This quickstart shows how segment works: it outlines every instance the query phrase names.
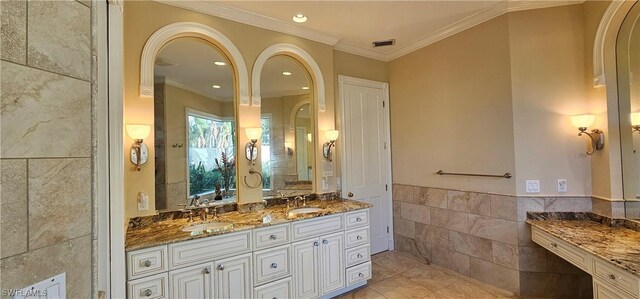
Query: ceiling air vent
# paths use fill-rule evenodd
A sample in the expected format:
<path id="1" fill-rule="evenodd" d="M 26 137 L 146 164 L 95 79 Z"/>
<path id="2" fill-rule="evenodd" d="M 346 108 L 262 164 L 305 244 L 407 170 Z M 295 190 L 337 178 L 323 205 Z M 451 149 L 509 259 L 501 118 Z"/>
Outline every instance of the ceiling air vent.
<path id="1" fill-rule="evenodd" d="M 374 48 L 376 47 L 391 46 L 395 44 L 395 39 L 388 39 L 390 40 L 376 41 L 375 41 L 372 43 Z"/>

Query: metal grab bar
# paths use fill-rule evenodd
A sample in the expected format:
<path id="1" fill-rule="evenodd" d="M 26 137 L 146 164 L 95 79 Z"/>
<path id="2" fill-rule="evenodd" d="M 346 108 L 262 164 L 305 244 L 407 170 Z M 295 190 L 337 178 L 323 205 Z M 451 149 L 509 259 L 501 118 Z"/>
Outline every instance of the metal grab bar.
<path id="1" fill-rule="evenodd" d="M 257 174 L 260 178 L 260 179 L 257 184 L 253 186 L 248 183 L 247 180 L 247 176 L 244 176 L 244 184 L 250 188 L 256 188 L 262 185 L 263 177 L 261 173 L 257 171 L 255 171 L 252 167 L 249 171 L 249 174 Z"/>
<path id="2" fill-rule="evenodd" d="M 445 172 L 442 170 L 438 170 L 435 174 L 442 175 L 447 175 L 466 176 L 484 177 L 488 177 L 503 178 L 508 179 L 512 178 L 512 174 L 510 173 L 506 173 L 502 175 L 479 174 L 465 173 L 453 173 Z"/>

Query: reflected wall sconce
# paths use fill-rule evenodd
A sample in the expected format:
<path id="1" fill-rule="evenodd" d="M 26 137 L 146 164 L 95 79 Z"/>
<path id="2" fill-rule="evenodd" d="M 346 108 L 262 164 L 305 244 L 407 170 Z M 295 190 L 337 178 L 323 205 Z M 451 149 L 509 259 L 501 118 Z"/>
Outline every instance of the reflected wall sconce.
<path id="1" fill-rule="evenodd" d="M 148 149 L 147 145 L 143 143 L 143 140 L 148 137 L 150 133 L 151 127 L 150 125 L 131 124 L 126 126 L 127 133 L 134 141 L 131 147 L 130 155 L 130 159 L 133 164 L 136 165 L 136 171 L 141 171 L 141 165 L 145 164 L 148 160 Z"/>
<path id="2" fill-rule="evenodd" d="M 246 159 L 250 161 L 252 165 L 255 165 L 255 161 L 258 155 L 258 148 L 255 146 L 262 133 L 262 128 L 246 128 L 245 131 L 246 135 L 250 141 L 246 143 L 245 149 Z"/>
<path id="3" fill-rule="evenodd" d="M 294 152 L 293 151 L 292 144 L 288 142 L 287 142 L 285 143 L 284 143 L 287 154 L 290 157 L 292 157 Z"/>
<path id="4" fill-rule="evenodd" d="M 595 120 L 595 115 L 578 115 L 570 117 L 574 126 L 578 128 L 580 132 L 577 136 L 581 136 L 584 134 L 590 137 L 591 141 L 590 148 L 587 152 L 588 155 L 592 155 L 595 151 L 602 150 L 604 146 L 605 139 L 604 132 L 598 129 L 592 129 L 590 133 L 585 131 L 589 128 L 588 127 L 592 126 Z"/>
<path id="5" fill-rule="evenodd" d="M 339 135 L 339 131 L 335 130 L 330 130 L 325 132 L 325 136 L 329 141 L 323 144 L 323 156 L 331 162 L 332 161 L 332 157 L 331 148 L 335 146 L 335 142 L 337 139 Z"/>
<path id="6" fill-rule="evenodd" d="M 640 132 L 640 112 L 634 112 L 636 113 L 631 113 L 631 118 L 632 130 L 633 128 L 632 133 L 635 132 Z"/>

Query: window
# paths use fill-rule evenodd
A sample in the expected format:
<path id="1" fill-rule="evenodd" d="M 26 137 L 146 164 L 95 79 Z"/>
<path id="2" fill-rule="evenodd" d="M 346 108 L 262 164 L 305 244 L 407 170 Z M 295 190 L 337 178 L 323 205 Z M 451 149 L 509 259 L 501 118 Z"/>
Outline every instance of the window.
<path id="1" fill-rule="evenodd" d="M 187 113 L 188 129 L 188 157 L 189 195 L 204 194 L 215 192 L 216 185 L 219 184 L 222 191 L 236 190 L 235 173 L 235 128 L 233 119 L 226 119 L 214 115 L 189 110 Z"/>
<path id="2" fill-rule="evenodd" d="M 266 114 L 261 117 L 262 137 L 261 143 L 262 145 L 261 158 L 262 162 L 263 186 L 263 190 L 272 190 L 272 180 L 271 157 L 271 139 L 272 135 L 271 118 L 271 114 Z"/>

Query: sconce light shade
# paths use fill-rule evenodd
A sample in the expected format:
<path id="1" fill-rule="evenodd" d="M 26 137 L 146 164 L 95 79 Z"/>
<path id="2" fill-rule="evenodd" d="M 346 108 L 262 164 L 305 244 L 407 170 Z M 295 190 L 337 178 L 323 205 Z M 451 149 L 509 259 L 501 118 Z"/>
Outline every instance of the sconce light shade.
<path id="1" fill-rule="evenodd" d="M 258 139 L 260 139 L 262 132 L 262 128 L 245 128 L 245 132 L 250 141 L 246 143 L 245 150 L 245 155 L 246 159 L 250 161 L 250 164 L 255 165 L 255 161 L 258 156 L 258 149 L 256 146 Z"/>
<path id="2" fill-rule="evenodd" d="M 144 139 L 148 137 L 150 133 L 151 127 L 150 125 L 130 124 L 131 125 L 126 125 L 126 130 L 128 135 L 133 139 Z"/>
<path id="3" fill-rule="evenodd" d="M 260 139 L 262 132 L 262 128 L 246 128 L 245 131 L 247 138 L 251 140 L 256 140 Z"/>
<path id="4" fill-rule="evenodd" d="M 308 132 L 307 137 L 308 142 L 312 142 L 312 135 L 313 134 L 309 133 Z"/>
<path id="5" fill-rule="evenodd" d="M 284 142 L 286 152 L 289 157 L 293 156 L 293 151 L 292 144 L 290 142 L 286 142 L 285 144 Z"/>
<path id="6" fill-rule="evenodd" d="M 339 136 L 339 131 L 335 130 L 330 130 L 325 132 L 325 135 L 328 140 L 331 140 L 336 141 Z"/>
<path id="7" fill-rule="evenodd" d="M 595 116 L 593 115 L 576 115 L 571 117 L 572 124 L 577 128 L 587 128 L 593 125 L 595 121 Z"/>
<path id="8" fill-rule="evenodd" d="M 633 112 L 635 113 L 631 113 L 631 124 L 633 129 L 632 133 L 638 131 L 636 132 L 640 132 L 640 112 Z"/>
<path id="9" fill-rule="evenodd" d="M 604 132 L 598 129 L 592 129 L 591 133 L 587 132 L 587 128 L 593 125 L 595 121 L 595 115 L 577 115 L 571 117 L 572 124 L 578 128 L 579 132 L 578 136 L 582 136 L 584 134 L 590 137 L 590 149 L 586 150 L 588 155 L 592 155 L 596 151 L 600 150 L 604 148 L 604 141 L 605 139 Z"/>
<path id="10" fill-rule="evenodd" d="M 331 148 L 335 146 L 335 142 L 337 139 L 339 135 L 339 131 L 335 130 L 328 130 L 330 131 L 325 131 L 325 136 L 329 141 L 323 144 L 323 156 L 331 162 L 332 160 L 332 155 Z"/>

